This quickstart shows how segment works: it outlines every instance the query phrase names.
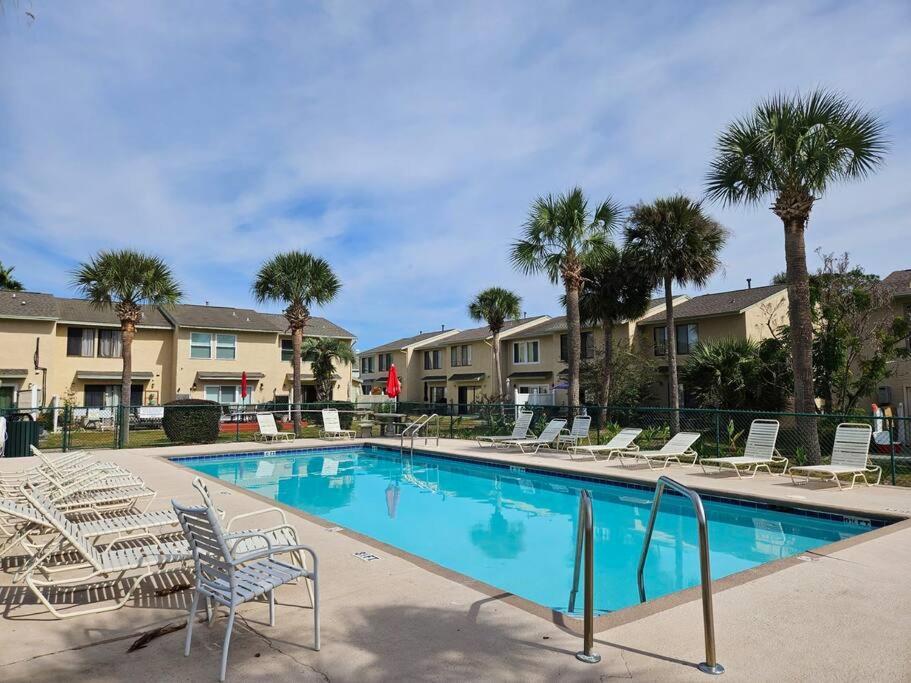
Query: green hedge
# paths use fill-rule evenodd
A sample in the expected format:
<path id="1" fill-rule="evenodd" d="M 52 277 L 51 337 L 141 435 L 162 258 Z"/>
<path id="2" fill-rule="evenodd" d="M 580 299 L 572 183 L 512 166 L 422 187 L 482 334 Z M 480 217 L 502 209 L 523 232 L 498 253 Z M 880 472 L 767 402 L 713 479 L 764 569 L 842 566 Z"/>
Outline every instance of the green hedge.
<path id="1" fill-rule="evenodd" d="M 180 443 L 213 443 L 218 439 L 221 414 L 222 408 L 218 403 L 200 399 L 181 399 L 165 404 L 162 426 L 168 439 L 173 442 Z"/>

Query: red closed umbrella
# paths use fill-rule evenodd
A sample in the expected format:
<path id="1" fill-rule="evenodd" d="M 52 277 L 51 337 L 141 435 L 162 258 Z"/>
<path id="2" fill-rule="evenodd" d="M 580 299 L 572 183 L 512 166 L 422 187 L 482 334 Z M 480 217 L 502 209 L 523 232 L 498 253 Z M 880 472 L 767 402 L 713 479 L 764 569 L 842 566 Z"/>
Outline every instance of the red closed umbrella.
<path id="1" fill-rule="evenodd" d="M 395 366 L 393 363 L 390 367 L 386 385 L 386 395 L 395 399 L 399 396 L 401 389 L 401 385 L 397 376 L 397 371 Z"/>

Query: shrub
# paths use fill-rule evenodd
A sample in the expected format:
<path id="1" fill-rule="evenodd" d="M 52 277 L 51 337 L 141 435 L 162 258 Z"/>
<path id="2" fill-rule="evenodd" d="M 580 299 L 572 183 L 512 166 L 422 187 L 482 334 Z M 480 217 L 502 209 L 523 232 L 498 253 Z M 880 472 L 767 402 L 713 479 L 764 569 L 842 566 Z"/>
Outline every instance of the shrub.
<path id="1" fill-rule="evenodd" d="M 221 407 L 217 402 L 199 399 L 180 399 L 165 404 L 162 426 L 168 439 L 173 442 L 182 443 L 213 443 L 218 439 Z"/>

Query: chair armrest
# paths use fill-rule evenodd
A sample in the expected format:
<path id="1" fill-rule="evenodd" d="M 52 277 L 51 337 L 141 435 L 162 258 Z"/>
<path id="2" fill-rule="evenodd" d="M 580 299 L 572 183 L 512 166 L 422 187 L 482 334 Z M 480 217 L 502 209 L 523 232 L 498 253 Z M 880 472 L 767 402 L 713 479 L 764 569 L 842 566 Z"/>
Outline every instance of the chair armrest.
<path id="1" fill-rule="evenodd" d="M 234 516 L 227 522 L 226 531 L 230 532 L 233 525 L 236 521 L 249 518 L 263 514 L 272 513 L 278 513 L 281 519 L 281 525 L 288 525 L 288 524 L 285 512 L 280 508 L 272 506 L 248 513 L 244 513 Z"/>
<path id="2" fill-rule="evenodd" d="M 283 554 L 296 551 L 303 551 L 308 553 L 311 557 L 313 561 L 313 569 L 310 573 L 314 573 L 317 567 L 318 559 L 315 550 L 307 545 L 300 544 L 298 545 L 284 545 L 269 549 L 265 549 L 254 551 L 238 557 L 234 558 L 235 565 L 266 557 L 270 557 L 275 554 Z"/>
<path id="3" fill-rule="evenodd" d="M 255 531 L 246 531 L 234 534 L 225 539 L 231 542 L 229 550 L 233 553 L 240 541 L 250 538 L 260 537 L 266 542 L 267 548 L 263 550 L 252 551 L 241 556 L 234 557 L 234 565 L 253 559 L 249 556 L 260 555 L 269 556 L 275 552 L 273 548 L 272 543 L 266 533 Z"/>

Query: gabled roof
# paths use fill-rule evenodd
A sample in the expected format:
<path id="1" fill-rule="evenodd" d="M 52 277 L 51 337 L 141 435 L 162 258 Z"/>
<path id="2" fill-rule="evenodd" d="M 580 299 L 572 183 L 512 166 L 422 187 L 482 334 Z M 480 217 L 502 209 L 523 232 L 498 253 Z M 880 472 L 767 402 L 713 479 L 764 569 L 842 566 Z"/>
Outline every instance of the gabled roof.
<path id="1" fill-rule="evenodd" d="M 190 328 L 209 329 L 222 329 L 236 331 L 252 331 L 277 332 L 275 324 L 266 314 L 259 313 L 251 309 L 187 304 L 178 304 L 168 308 L 166 314 L 177 326 Z"/>
<path id="2" fill-rule="evenodd" d="M 674 317 L 678 320 L 682 320 L 724 315 L 738 314 L 745 309 L 762 301 L 786 289 L 786 285 L 772 285 L 697 296 L 674 306 Z M 662 311 L 640 320 L 638 324 L 662 324 L 665 320 L 665 312 Z"/>
<path id="3" fill-rule="evenodd" d="M 445 339 L 445 345 L 460 344 L 484 340 L 492 336 L 488 326 L 482 326 L 465 330 Z M 547 316 L 542 315 L 540 316 L 534 316 L 508 321 L 503 326 L 502 333 L 507 333 L 513 329 L 539 320 L 543 321 L 547 319 Z"/>
<path id="4" fill-rule="evenodd" d="M 25 318 L 51 320 L 56 320 L 58 316 L 57 302 L 54 296 L 46 293 L 28 292 L 16 292 L 5 290 L 0 290 L 0 318 Z"/>
<path id="5" fill-rule="evenodd" d="M 397 351 L 421 342 L 428 341 L 437 336 L 444 336 L 452 334 L 455 330 L 443 330 L 424 333 L 399 339 L 359 352 L 360 356 L 376 353 L 391 351 Z"/>
<path id="6" fill-rule="evenodd" d="M 57 298 L 58 314 L 60 322 L 87 324 L 104 325 L 120 328 L 120 321 L 112 307 L 97 308 L 88 301 L 81 299 Z M 156 306 L 142 306 L 142 319 L 138 327 L 157 327 L 170 329 L 172 325 Z"/>
<path id="7" fill-rule="evenodd" d="M 304 336 L 319 337 L 330 337 L 346 339 L 354 339 L 355 335 L 325 318 L 316 316 L 311 316 L 303 332 Z M 259 314 L 270 320 L 280 334 L 288 334 L 288 322 L 283 314 L 264 313 Z"/>
<path id="8" fill-rule="evenodd" d="M 893 296 L 911 296 L 911 269 L 893 271 L 881 281 L 893 294 Z"/>

